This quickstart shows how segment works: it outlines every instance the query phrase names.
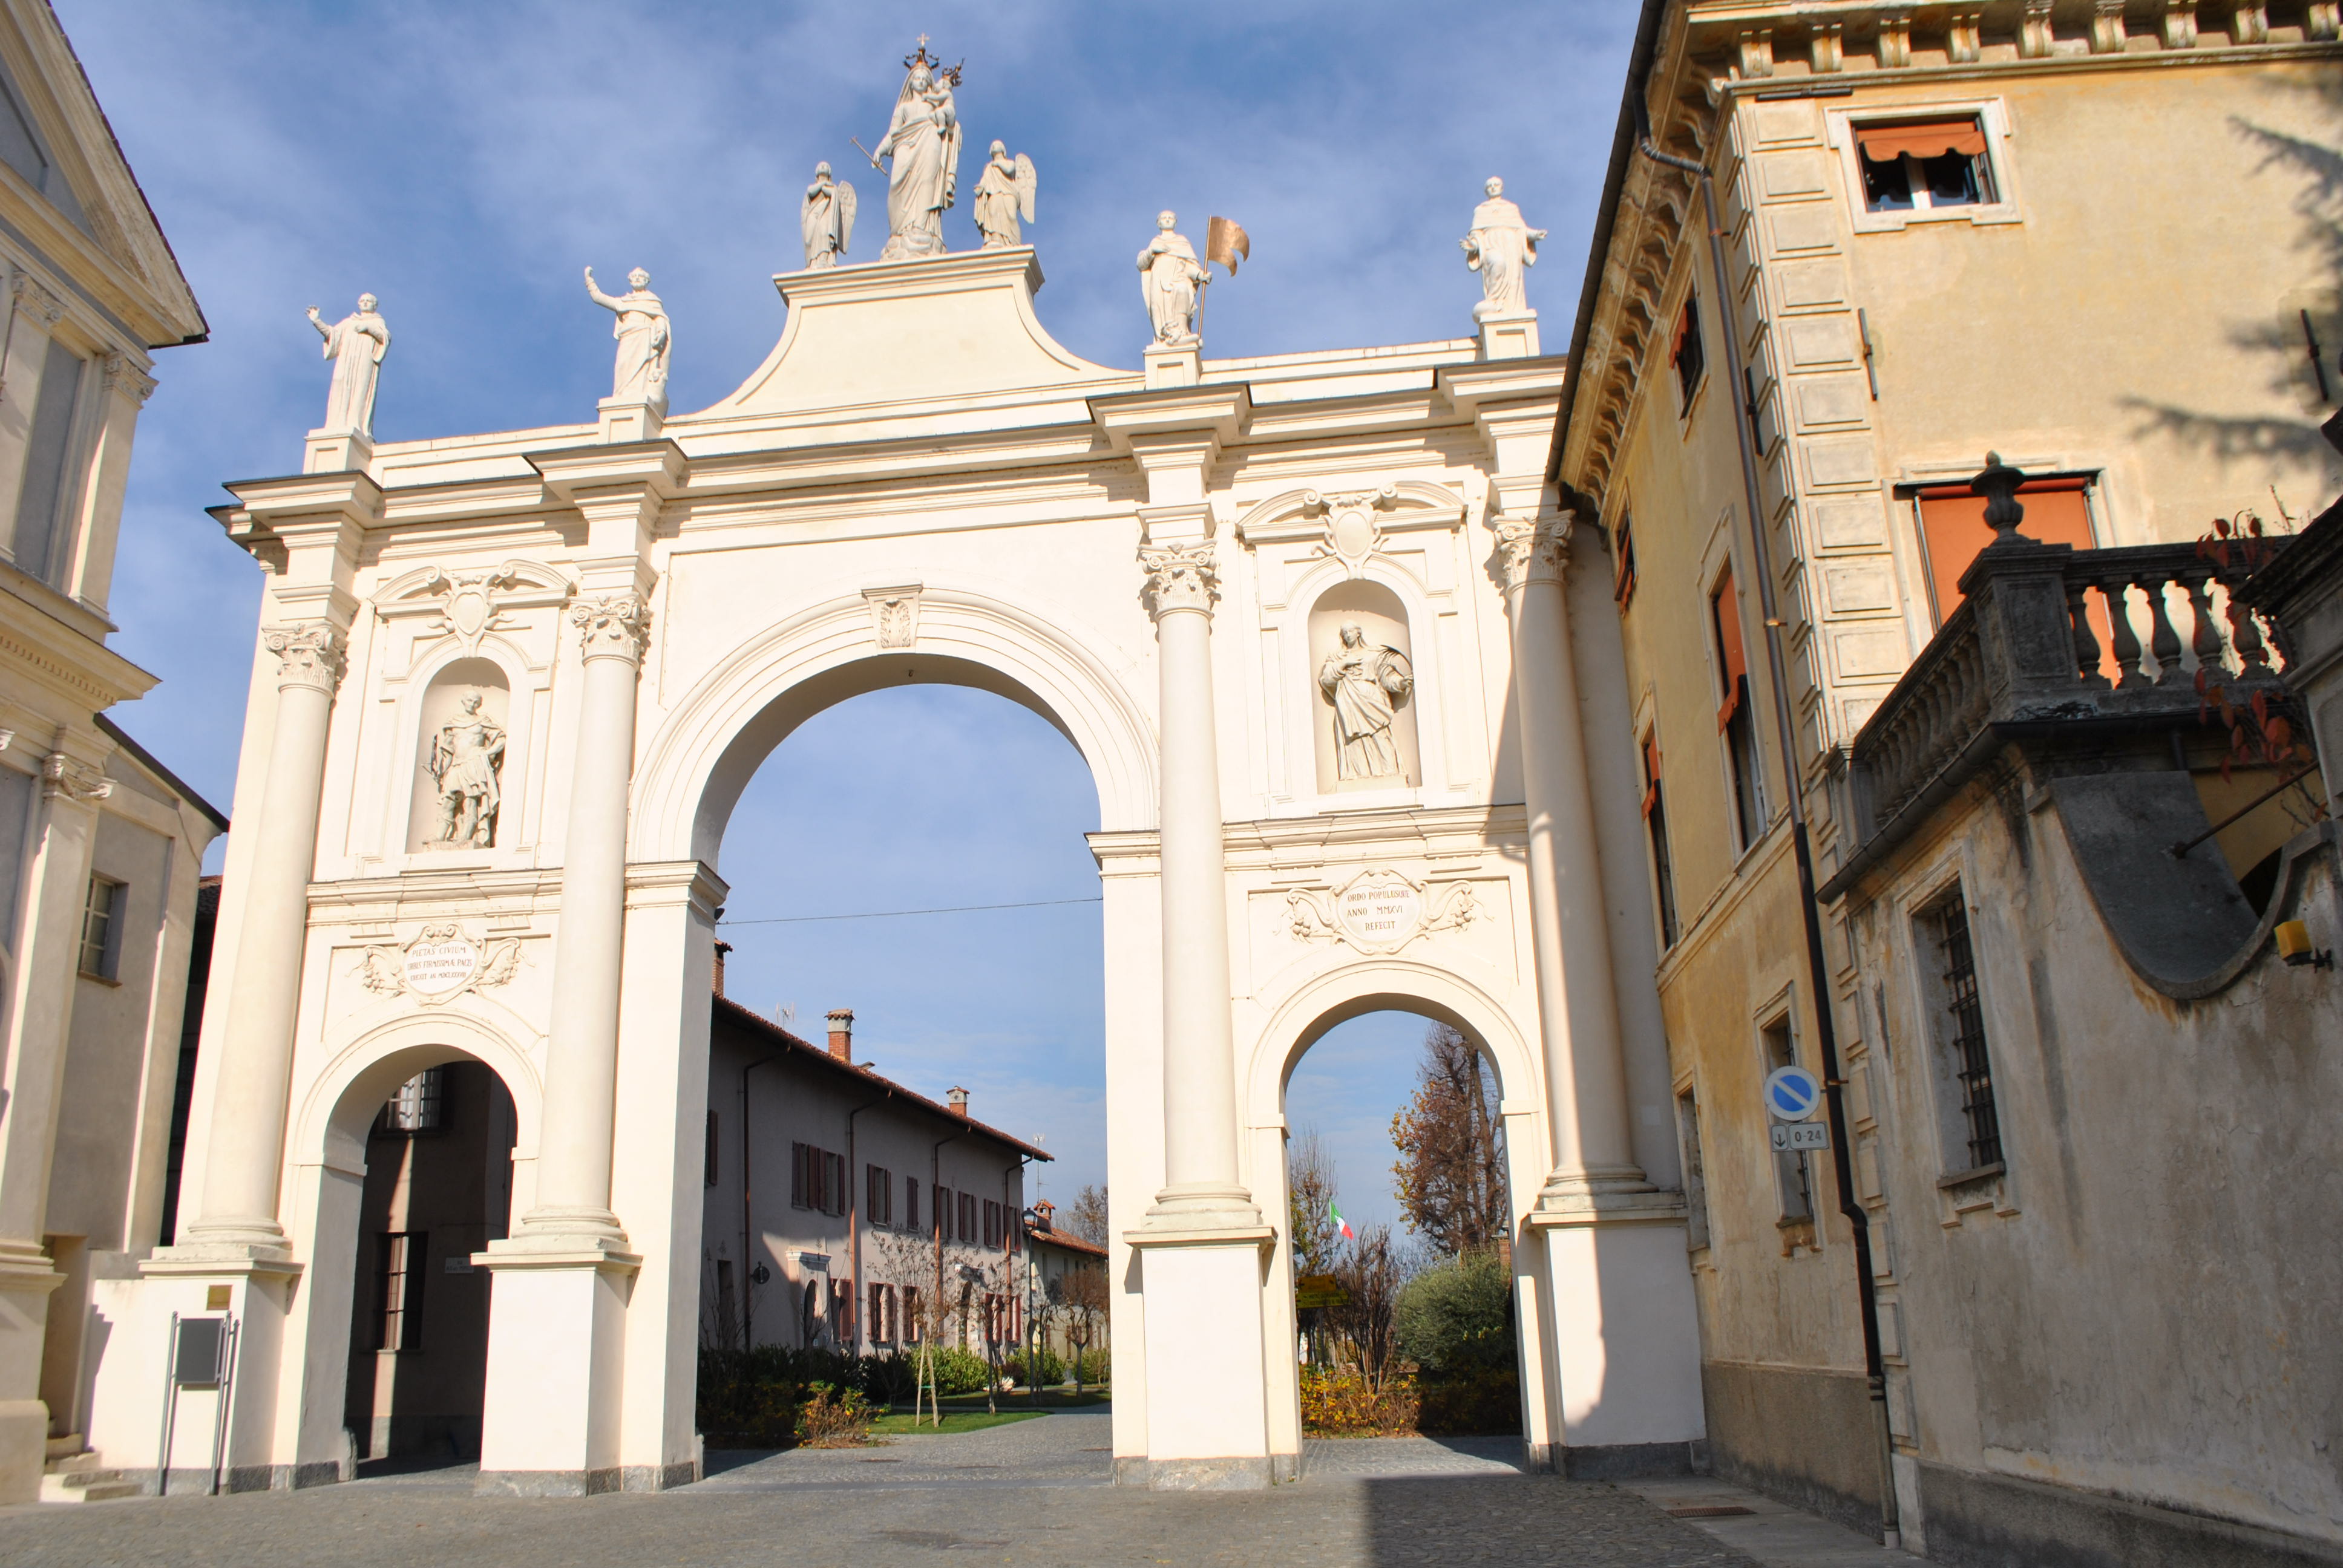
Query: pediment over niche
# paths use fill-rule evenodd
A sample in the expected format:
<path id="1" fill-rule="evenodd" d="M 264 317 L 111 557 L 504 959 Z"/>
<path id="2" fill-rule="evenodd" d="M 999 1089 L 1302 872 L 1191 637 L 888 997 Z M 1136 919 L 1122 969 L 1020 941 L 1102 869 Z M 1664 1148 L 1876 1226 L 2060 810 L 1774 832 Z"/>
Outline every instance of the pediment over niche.
<path id="1" fill-rule="evenodd" d="M 1451 487 L 1421 480 L 1404 479 L 1362 487 L 1292 489 L 1272 497 L 1248 509 L 1236 524 L 1239 536 L 1251 545 L 1317 540 L 1319 555 L 1341 559 L 1354 577 L 1360 574 L 1368 558 L 1382 548 L 1386 533 L 1429 528 L 1454 528 L 1465 521 L 1469 505 L 1463 495 Z"/>
<path id="2" fill-rule="evenodd" d="M 510 628 L 505 612 L 561 604 L 575 591 L 572 582 L 558 568 L 538 562 L 515 558 L 498 565 L 443 568 L 435 565 L 417 568 L 392 580 L 375 598 L 376 612 L 386 618 L 434 615 L 439 623 L 429 630 L 459 638 L 474 652 L 488 631 Z"/>
<path id="3" fill-rule="evenodd" d="M 1032 303 L 1043 277 L 1033 248 L 1019 246 L 889 263 L 861 263 L 776 276 L 774 281 L 789 311 L 779 340 L 763 364 L 729 397 L 688 417 L 693 420 L 948 400 L 1051 390 L 1112 390 L 1138 385 L 1140 374 L 1093 364 L 1062 347 L 1040 326 Z"/>

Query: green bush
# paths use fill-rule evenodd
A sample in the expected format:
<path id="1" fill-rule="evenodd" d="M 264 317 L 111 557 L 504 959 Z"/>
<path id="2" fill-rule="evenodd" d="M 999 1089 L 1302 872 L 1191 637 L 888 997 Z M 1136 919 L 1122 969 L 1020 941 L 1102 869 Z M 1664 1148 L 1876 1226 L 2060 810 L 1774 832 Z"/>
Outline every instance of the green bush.
<path id="1" fill-rule="evenodd" d="M 1066 1364 L 1059 1354 L 1046 1346 L 1040 1347 L 1030 1354 L 1021 1346 L 1012 1359 L 1004 1365 L 1004 1371 L 1027 1386 L 1049 1387 L 1063 1382 L 1068 1375 Z"/>
<path id="2" fill-rule="evenodd" d="M 1453 1376 L 1471 1371 L 1512 1371 L 1515 1364 L 1512 1279 L 1509 1268 L 1493 1253 L 1453 1259 L 1420 1272 L 1401 1290 L 1395 1311 L 1395 1332 L 1400 1352 L 1429 1374 Z"/>
<path id="3" fill-rule="evenodd" d="M 1111 1354 L 1107 1348 L 1100 1347 L 1083 1351 L 1078 1358 L 1080 1378 L 1084 1386 L 1105 1385 L 1111 1382 Z"/>
<path id="4" fill-rule="evenodd" d="M 938 1346 L 932 1352 L 932 1375 L 939 1392 L 946 1396 L 983 1392 L 993 1382 L 993 1372 L 984 1358 L 960 1346 Z M 920 1364 L 920 1352 L 913 1349 L 903 1352 L 901 1360 L 916 1373 Z"/>

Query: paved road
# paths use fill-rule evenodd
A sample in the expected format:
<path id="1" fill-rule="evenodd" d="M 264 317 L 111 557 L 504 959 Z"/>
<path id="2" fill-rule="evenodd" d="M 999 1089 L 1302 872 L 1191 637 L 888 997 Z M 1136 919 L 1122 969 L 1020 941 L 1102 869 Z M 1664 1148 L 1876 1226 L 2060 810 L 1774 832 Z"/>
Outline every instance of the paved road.
<path id="1" fill-rule="evenodd" d="M 1563 1568 L 1725 1568 L 1854 1560 L 1779 1556 L 1746 1541 L 1739 1551 L 1629 1490 L 1521 1474 L 1495 1445 L 1411 1439 L 1312 1445 L 1305 1481 L 1261 1493 L 1166 1494 L 1111 1486 L 1107 1417 L 1084 1410 L 960 1436 L 900 1438 L 879 1449 L 710 1456 L 707 1481 L 675 1492 L 568 1501 L 478 1500 L 463 1468 L 379 1476 L 289 1495 L 252 1494 L 0 1510 L 0 1563 L 68 1568 L 350 1565 L 354 1568 L 552 1568 L 590 1564 L 891 1568 L 953 1563 L 1299 1568 L 1500 1564 Z"/>

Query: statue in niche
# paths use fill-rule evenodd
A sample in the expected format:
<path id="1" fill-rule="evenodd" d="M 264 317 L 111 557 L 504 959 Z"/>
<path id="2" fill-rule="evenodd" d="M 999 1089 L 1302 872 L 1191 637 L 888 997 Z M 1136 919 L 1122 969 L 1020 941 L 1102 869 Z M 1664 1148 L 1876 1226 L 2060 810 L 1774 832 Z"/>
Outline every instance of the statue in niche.
<path id="1" fill-rule="evenodd" d="M 1322 695 L 1332 707 L 1338 751 L 1338 778 L 1343 781 L 1395 777 L 1401 773 L 1401 759 L 1393 730 L 1396 709 L 1405 703 L 1413 692 L 1413 676 L 1405 654 L 1389 645 L 1369 646 L 1360 625 L 1351 621 L 1340 627 L 1341 646 L 1322 660 L 1317 678 Z"/>
<path id="2" fill-rule="evenodd" d="M 1157 345 L 1183 347 L 1199 342 L 1193 323 L 1200 302 L 1200 290 L 1209 278 L 1205 267 L 1197 258 L 1192 244 L 1175 230 L 1176 214 L 1167 209 L 1158 216 L 1159 235 L 1137 256 L 1137 266 L 1142 274 L 1144 297 Z"/>
<path id="3" fill-rule="evenodd" d="M 649 289 L 649 274 L 639 266 L 628 273 L 629 293 L 613 297 L 598 289 L 590 266 L 583 273 L 589 299 L 616 315 L 613 331 L 617 342 L 611 401 L 665 407 L 671 342 L 670 323 L 659 297 Z"/>
<path id="4" fill-rule="evenodd" d="M 387 354 L 391 339 L 376 296 L 368 292 L 358 297 L 356 312 L 332 324 L 327 324 L 315 306 L 307 307 L 307 318 L 324 338 L 323 357 L 333 362 L 327 414 L 322 430 L 334 434 L 356 433 L 371 440 L 371 416 L 377 388 L 380 364 Z"/>
<path id="5" fill-rule="evenodd" d="M 1028 155 L 1009 156 L 1003 142 L 996 139 L 990 146 L 988 163 L 975 190 L 973 217 L 982 237 L 983 249 L 1021 245 L 1021 223 L 1034 220 L 1037 173 Z"/>
<path id="6" fill-rule="evenodd" d="M 889 131 L 871 156 L 874 165 L 882 157 L 891 158 L 888 196 L 890 236 L 880 259 L 889 261 L 943 254 L 946 248 L 941 228 L 941 214 L 955 203 L 961 136 L 952 90 L 960 79 L 960 67 L 943 68 L 927 52 L 924 35 L 914 55 L 906 59 L 907 73 Z"/>
<path id="7" fill-rule="evenodd" d="M 817 165 L 814 180 L 807 188 L 800 208 L 800 224 L 805 251 L 805 266 L 808 270 L 833 268 L 849 248 L 856 216 L 857 196 L 853 185 L 835 179 L 830 165 L 824 160 Z"/>
<path id="8" fill-rule="evenodd" d="M 499 777 L 507 742 L 506 730 L 483 712 L 484 697 L 479 692 L 468 692 L 459 700 L 459 714 L 443 726 L 433 740 L 427 768 L 437 788 L 439 815 L 435 842 L 443 847 L 492 848 L 500 801 Z"/>
<path id="9" fill-rule="evenodd" d="M 1459 243 L 1465 252 L 1469 267 L 1481 273 L 1485 297 L 1473 310 L 1475 321 L 1492 317 L 1526 313 L 1525 269 L 1536 262 L 1536 247 L 1549 231 L 1529 227 L 1516 204 L 1503 196 L 1503 180 L 1492 176 L 1484 185 L 1486 198 L 1474 210 L 1472 231 Z"/>

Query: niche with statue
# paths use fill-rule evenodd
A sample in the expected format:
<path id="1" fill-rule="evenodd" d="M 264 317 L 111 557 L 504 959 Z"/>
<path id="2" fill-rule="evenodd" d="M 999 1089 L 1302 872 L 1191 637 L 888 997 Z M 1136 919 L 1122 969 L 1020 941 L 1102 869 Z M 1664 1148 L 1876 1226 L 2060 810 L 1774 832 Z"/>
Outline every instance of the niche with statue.
<path id="1" fill-rule="evenodd" d="M 422 699 L 417 777 L 409 819 L 409 851 L 480 850 L 496 847 L 502 811 L 502 791 L 508 737 L 508 686 L 502 669 L 489 659 L 472 658 L 453 661 L 434 677 Z"/>
<path id="2" fill-rule="evenodd" d="M 1353 579 L 1331 587 L 1313 605 L 1307 626 L 1314 691 L 1312 706 L 1318 783 L 1321 794 L 1414 787 L 1422 779 L 1413 705 L 1415 680 L 1405 609 L 1393 591 L 1367 579 Z"/>

